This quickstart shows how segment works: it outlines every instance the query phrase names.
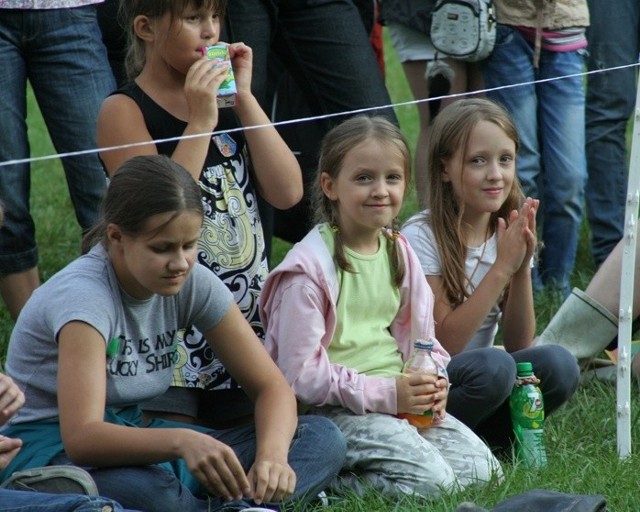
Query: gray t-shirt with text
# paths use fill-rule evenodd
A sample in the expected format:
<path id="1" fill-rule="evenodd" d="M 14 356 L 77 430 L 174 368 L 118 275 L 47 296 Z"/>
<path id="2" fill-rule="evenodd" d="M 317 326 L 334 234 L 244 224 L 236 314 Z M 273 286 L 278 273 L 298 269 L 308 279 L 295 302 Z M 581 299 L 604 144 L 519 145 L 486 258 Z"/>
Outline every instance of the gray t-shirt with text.
<path id="1" fill-rule="evenodd" d="M 58 420 L 56 388 L 58 348 L 57 338 L 60 331 L 68 322 L 79 321 L 92 326 L 100 333 L 105 343 L 107 389 L 106 406 L 117 408 L 141 403 L 163 393 L 170 385 L 175 356 L 177 333 L 181 328 L 194 324 L 202 333 L 213 327 L 226 315 L 233 301 L 231 292 L 212 272 L 196 263 L 179 293 L 173 296 L 154 295 L 147 300 L 137 300 L 128 295 L 120 288 L 111 263 L 103 246 L 98 244 L 87 254 L 80 257 L 52 277 L 36 290 L 20 314 L 10 340 L 7 358 L 7 372 L 26 394 L 26 404 L 12 420 L 12 424 L 42 420 Z"/>

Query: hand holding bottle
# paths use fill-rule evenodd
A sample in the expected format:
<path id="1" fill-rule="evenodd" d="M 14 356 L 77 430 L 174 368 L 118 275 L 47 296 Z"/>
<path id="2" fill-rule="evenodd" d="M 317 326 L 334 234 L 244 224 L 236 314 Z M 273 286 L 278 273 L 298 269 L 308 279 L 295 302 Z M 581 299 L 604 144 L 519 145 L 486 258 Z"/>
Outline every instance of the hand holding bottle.
<path id="1" fill-rule="evenodd" d="M 397 378 L 398 410 L 398 418 L 405 419 L 418 428 L 428 428 L 433 422 L 434 418 L 441 420 L 444 416 L 448 387 L 447 381 L 439 376 L 439 368 L 431 356 L 431 351 L 433 347 L 433 342 L 426 342 L 422 340 L 415 341 L 414 351 L 404 366 L 403 375 Z"/>

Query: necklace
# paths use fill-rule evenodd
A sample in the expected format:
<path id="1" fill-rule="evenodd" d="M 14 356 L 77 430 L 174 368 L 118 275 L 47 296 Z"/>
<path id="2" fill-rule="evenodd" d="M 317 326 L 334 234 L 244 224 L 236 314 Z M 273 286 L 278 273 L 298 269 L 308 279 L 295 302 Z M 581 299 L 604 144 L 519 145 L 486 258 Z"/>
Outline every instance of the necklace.
<path id="1" fill-rule="evenodd" d="M 484 241 L 482 245 L 481 253 L 471 274 L 468 278 L 468 285 L 470 289 L 470 294 L 475 290 L 475 286 L 473 284 L 473 279 L 476 273 L 485 254 L 487 244 L 490 237 L 490 226 L 488 223 L 485 233 L 484 237 Z M 467 249 L 468 252 L 468 246 Z"/>

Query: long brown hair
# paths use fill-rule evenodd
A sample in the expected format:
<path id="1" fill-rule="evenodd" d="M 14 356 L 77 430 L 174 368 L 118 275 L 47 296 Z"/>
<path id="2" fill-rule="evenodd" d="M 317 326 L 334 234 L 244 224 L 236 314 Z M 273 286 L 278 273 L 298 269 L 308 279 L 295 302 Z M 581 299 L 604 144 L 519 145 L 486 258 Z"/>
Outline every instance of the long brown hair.
<path id="1" fill-rule="evenodd" d="M 405 184 L 405 196 L 409 188 L 411 173 L 411 154 L 406 138 L 397 126 L 382 116 L 371 116 L 359 115 L 348 119 L 335 127 L 326 134 L 322 142 L 318 164 L 318 169 L 311 200 L 312 212 L 317 223 L 327 222 L 332 226 L 339 228 L 340 224 L 340 216 L 337 201 L 333 201 L 324 194 L 321 184 L 321 176 L 324 171 L 334 180 L 338 177 L 347 153 L 354 147 L 367 140 L 373 140 L 398 150 L 402 156 L 404 164 Z M 399 287 L 404 277 L 406 270 L 403 257 L 393 235 L 387 245 L 393 267 L 393 273 L 394 283 Z M 339 268 L 349 272 L 353 271 L 345 257 L 343 240 L 339 229 L 334 229 L 335 251 L 334 257 Z M 394 233 L 398 233 L 399 223 L 397 217 L 388 228 Z"/>
<path id="2" fill-rule="evenodd" d="M 127 34 L 127 51 L 125 59 L 125 67 L 128 78 L 132 80 L 140 74 L 145 62 L 145 43 L 137 37 L 134 27 L 134 21 L 137 16 L 146 16 L 150 19 L 157 19 L 170 12 L 171 20 L 179 18 L 186 9 L 191 7 L 197 10 L 204 8 L 212 11 L 222 18 L 226 7 L 226 0 L 120 0 L 118 18 L 120 24 Z"/>
<path id="3" fill-rule="evenodd" d="M 481 120 L 493 123 L 502 129 L 509 138 L 514 141 L 517 153 L 520 143 L 516 127 L 506 110 L 495 102 L 482 98 L 460 99 L 449 105 L 438 114 L 430 130 L 427 154 L 427 165 L 429 185 L 429 201 L 430 209 L 427 220 L 434 234 L 440 255 L 442 266 L 443 289 L 450 305 L 455 307 L 461 304 L 469 295 L 468 289 L 469 281 L 465 268 L 467 245 L 463 223 L 464 205 L 458 205 L 451 183 L 441 180 L 445 167 L 459 148 L 467 148 L 471 132 Z M 499 216 L 507 221 L 509 212 L 520 207 L 525 198 L 516 175 L 509 195 L 498 211 L 491 214 L 489 228 L 491 232 L 495 230 Z"/>
<path id="4" fill-rule="evenodd" d="M 200 188 L 189 172 L 165 155 L 145 155 L 131 158 L 123 163 L 111 179 L 103 200 L 101 217 L 91 230 L 86 234 L 82 242 L 82 251 L 86 252 L 94 245 L 100 242 L 107 243 L 106 233 L 108 224 L 117 224 L 123 232 L 133 236 L 143 233 L 148 219 L 157 214 L 174 213 L 167 222 L 188 210 L 203 216 L 203 209 Z"/>

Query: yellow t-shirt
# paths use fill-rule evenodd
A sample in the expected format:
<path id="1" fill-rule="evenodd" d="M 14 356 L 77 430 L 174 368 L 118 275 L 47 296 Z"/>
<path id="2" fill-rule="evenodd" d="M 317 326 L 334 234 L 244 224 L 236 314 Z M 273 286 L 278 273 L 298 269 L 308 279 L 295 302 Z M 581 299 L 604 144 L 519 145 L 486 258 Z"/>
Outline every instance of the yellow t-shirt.
<path id="1" fill-rule="evenodd" d="M 373 255 L 365 255 L 359 254 L 345 247 L 345 254 L 355 273 L 337 269 L 340 290 L 337 305 L 337 325 L 332 341 L 327 350 L 331 362 L 355 369 L 360 373 L 378 376 L 396 376 L 402 373 L 402 357 L 395 339 L 391 334 L 389 329 L 398 312 L 400 305 L 400 293 L 393 283 L 386 238 L 381 233 L 379 250 Z M 329 227 L 325 225 L 320 230 L 324 240 L 332 254 L 334 249 L 333 237 Z"/>

